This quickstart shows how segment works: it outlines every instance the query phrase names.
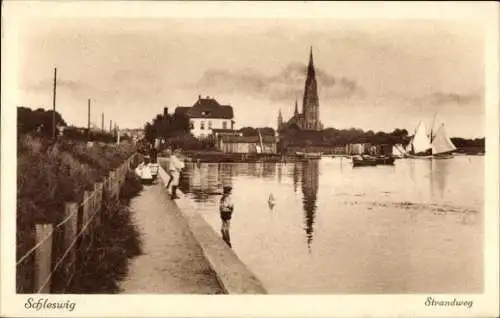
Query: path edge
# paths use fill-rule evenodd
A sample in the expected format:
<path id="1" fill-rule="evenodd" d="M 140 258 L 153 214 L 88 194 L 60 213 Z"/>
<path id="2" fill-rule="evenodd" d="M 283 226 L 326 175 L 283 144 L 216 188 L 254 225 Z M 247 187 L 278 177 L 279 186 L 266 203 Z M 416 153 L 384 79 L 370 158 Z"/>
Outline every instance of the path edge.
<path id="1" fill-rule="evenodd" d="M 227 294 L 267 294 L 267 291 L 262 283 L 257 277 L 239 258 L 235 253 L 203 218 L 182 192 L 177 190 L 180 198 L 173 202 L 177 207 L 181 215 L 186 221 L 193 236 L 201 248 L 205 258 L 214 272 L 219 283 Z M 158 172 L 165 195 L 169 195 L 165 187 L 168 176 L 161 164 Z M 157 159 L 164 161 L 169 159 L 163 158 Z"/>

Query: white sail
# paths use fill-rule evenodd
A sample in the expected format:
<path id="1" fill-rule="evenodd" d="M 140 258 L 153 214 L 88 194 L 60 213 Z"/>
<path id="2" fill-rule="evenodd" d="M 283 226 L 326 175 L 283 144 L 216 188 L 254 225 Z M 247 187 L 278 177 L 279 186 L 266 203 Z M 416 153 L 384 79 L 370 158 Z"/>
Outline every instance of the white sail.
<path id="1" fill-rule="evenodd" d="M 434 138 L 432 142 L 432 153 L 435 154 L 447 153 L 456 150 L 456 148 L 452 141 L 448 137 L 444 128 L 444 124 L 441 124 L 441 125 L 436 133 Z"/>
<path id="2" fill-rule="evenodd" d="M 431 149 L 431 143 L 427 135 L 427 133 L 425 125 L 423 122 L 420 122 L 415 132 L 415 134 L 411 142 L 413 153 L 416 154 L 427 151 L 427 150 Z"/>
<path id="3" fill-rule="evenodd" d="M 392 155 L 399 158 L 403 157 L 405 153 L 405 150 L 401 144 L 395 144 L 397 145 L 393 145 L 392 150 Z"/>

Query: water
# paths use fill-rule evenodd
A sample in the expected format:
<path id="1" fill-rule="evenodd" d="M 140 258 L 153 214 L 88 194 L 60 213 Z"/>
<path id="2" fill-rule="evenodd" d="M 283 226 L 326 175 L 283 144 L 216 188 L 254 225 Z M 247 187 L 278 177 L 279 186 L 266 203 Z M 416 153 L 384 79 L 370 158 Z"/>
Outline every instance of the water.
<path id="1" fill-rule="evenodd" d="M 232 185 L 235 210 L 231 226 L 231 241 L 233 248 L 242 261 L 259 277 L 270 293 L 354 293 L 359 294 L 382 293 L 468 293 L 481 292 L 483 287 L 483 185 L 484 157 L 463 156 L 445 160 L 401 159 L 392 166 L 360 167 L 353 168 L 349 159 L 325 158 L 314 161 L 291 163 L 221 164 L 190 164 L 181 179 L 181 187 L 196 204 L 200 213 L 219 233 L 221 224 L 218 212 L 218 204 L 222 185 Z M 271 193 L 275 199 L 275 206 L 270 205 L 268 200 Z"/>

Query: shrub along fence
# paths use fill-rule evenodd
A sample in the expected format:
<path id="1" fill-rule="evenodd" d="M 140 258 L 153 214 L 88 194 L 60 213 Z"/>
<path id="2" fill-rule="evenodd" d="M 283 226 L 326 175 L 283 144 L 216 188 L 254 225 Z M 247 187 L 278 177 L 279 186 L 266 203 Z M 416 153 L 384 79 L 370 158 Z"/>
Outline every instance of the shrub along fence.
<path id="1" fill-rule="evenodd" d="M 127 172 L 132 168 L 136 155 L 135 153 L 116 169 L 111 171 L 104 181 L 95 183 L 93 191 L 85 191 L 82 203 L 70 202 L 65 203 L 64 219 L 57 224 L 49 223 L 35 223 L 35 245 L 24 254 L 16 263 L 16 270 L 22 271 L 21 276 L 25 279 L 32 280 L 28 285 L 33 286 L 31 293 L 65 293 L 70 292 L 71 284 L 80 265 L 84 263 L 92 246 L 96 227 L 100 224 L 103 211 L 107 210 L 103 208 L 104 202 L 118 201 L 121 187 L 125 181 Z M 34 266 L 22 266 L 30 261 Z M 33 269 L 31 273 L 26 269 Z"/>

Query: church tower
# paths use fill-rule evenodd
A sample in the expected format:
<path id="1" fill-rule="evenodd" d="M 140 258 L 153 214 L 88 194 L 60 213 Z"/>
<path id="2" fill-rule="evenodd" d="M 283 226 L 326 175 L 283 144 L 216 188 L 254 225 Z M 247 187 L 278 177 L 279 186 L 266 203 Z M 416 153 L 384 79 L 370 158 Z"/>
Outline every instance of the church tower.
<path id="1" fill-rule="evenodd" d="M 310 52 L 310 57 L 308 66 L 303 99 L 303 123 L 302 128 L 308 130 L 322 130 L 321 124 L 319 118 L 319 101 L 318 96 L 317 83 L 315 75 L 315 70 L 313 62 L 312 46 Z"/>

